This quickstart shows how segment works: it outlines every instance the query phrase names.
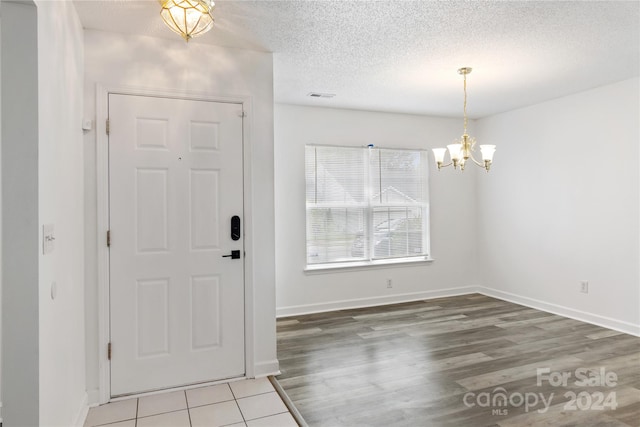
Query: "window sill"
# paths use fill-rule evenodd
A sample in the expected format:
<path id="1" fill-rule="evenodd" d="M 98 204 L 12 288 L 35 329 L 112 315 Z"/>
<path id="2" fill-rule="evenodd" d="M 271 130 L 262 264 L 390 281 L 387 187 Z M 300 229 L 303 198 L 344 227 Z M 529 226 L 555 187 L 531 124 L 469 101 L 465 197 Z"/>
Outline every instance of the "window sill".
<path id="1" fill-rule="evenodd" d="M 399 258 L 380 260 L 355 262 L 335 263 L 311 265 L 307 265 L 304 270 L 305 274 L 310 274 L 328 272 L 333 272 L 343 270 L 367 270 L 373 268 L 395 267 L 402 265 L 412 265 L 429 263 L 434 260 L 428 256 L 422 257 Z"/>

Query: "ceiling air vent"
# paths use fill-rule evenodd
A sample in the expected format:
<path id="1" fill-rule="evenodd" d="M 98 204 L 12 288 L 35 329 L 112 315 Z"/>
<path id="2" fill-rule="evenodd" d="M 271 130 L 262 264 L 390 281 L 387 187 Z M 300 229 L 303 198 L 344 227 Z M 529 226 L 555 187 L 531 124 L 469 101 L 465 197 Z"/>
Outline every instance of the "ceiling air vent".
<path id="1" fill-rule="evenodd" d="M 313 98 L 332 98 L 336 96 L 335 94 L 323 93 L 315 92 L 311 92 L 306 95 Z"/>

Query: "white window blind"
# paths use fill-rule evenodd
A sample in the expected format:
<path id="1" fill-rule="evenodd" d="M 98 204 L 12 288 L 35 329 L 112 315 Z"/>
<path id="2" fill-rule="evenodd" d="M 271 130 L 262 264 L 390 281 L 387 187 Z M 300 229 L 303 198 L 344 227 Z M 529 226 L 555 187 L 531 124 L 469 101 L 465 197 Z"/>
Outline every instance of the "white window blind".
<path id="1" fill-rule="evenodd" d="M 320 146 L 308 145 L 306 149 L 306 171 L 307 265 L 336 263 L 361 262 L 414 257 L 427 257 L 429 248 L 428 231 L 428 212 L 427 156 L 425 151 L 412 150 Z"/>

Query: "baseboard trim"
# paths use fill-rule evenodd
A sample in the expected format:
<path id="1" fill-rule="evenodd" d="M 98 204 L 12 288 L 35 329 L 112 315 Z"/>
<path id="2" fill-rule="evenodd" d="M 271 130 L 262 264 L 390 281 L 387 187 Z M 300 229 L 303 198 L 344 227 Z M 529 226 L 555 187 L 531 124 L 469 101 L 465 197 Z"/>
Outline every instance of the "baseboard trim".
<path id="1" fill-rule="evenodd" d="M 462 287 L 428 291 L 363 298 L 328 302 L 276 308 L 276 317 L 279 318 L 300 315 L 334 311 L 339 310 L 379 306 L 429 299 L 477 293 L 479 288 L 476 286 L 470 286 L 466 287 Z"/>
<path id="2" fill-rule="evenodd" d="M 267 377 L 271 375 L 275 376 L 280 374 L 279 366 L 279 362 L 276 358 L 274 360 L 256 363 L 254 367 L 254 374 L 255 378 Z"/>
<path id="3" fill-rule="evenodd" d="M 486 287 L 480 286 L 476 288 L 476 292 L 488 296 L 536 309 L 581 321 L 625 333 L 636 336 L 640 336 L 640 325 L 636 325 L 632 323 L 611 318 L 590 313 L 568 307 L 510 293 Z"/>
<path id="4" fill-rule="evenodd" d="M 88 400 L 88 393 L 85 392 L 82 401 L 81 406 L 75 420 L 74 426 L 76 426 L 80 427 L 84 426 L 89 409 Z"/>

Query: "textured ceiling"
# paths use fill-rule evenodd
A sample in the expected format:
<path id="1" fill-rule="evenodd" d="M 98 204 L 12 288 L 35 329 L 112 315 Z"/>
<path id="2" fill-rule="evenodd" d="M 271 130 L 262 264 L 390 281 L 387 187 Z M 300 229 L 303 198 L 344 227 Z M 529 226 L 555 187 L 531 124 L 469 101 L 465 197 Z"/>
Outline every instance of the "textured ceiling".
<path id="1" fill-rule="evenodd" d="M 468 78 L 469 116 L 478 118 L 574 93 L 640 75 L 640 1 L 555 2 L 455 1 L 344 1 L 217 1 L 214 13 L 216 24 L 211 32 L 188 43 L 201 43 L 274 52 L 274 89 L 276 102 L 309 105 L 460 117 L 462 108 L 462 78 L 455 71 L 462 66 L 474 67 Z M 179 38 L 161 23 L 158 1 L 106 0 L 90 1 L 74 0 L 84 28 L 146 35 L 174 40 Z M 333 99 L 309 98 L 308 92 L 336 93 Z"/>

